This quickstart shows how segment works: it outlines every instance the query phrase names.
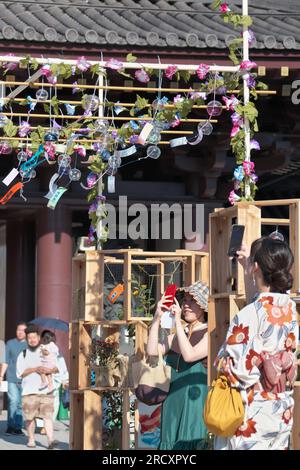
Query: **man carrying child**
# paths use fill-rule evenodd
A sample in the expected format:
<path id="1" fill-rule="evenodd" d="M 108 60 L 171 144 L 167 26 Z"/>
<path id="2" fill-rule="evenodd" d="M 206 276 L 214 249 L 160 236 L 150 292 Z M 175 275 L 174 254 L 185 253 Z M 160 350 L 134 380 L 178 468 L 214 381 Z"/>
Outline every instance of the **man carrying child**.
<path id="1" fill-rule="evenodd" d="M 36 447 L 34 433 L 35 435 L 35 418 L 39 417 L 44 420 L 44 425 L 48 441 L 48 449 L 53 449 L 57 443 L 53 438 L 53 425 L 54 397 L 53 392 L 47 387 L 41 387 L 42 380 L 41 377 L 57 373 L 58 369 L 57 365 L 51 368 L 48 368 L 41 365 L 41 354 L 40 337 L 36 325 L 29 325 L 25 331 L 28 347 L 28 349 L 20 353 L 17 359 L 17 377 L 22 380 L 22 405 L 24 418 L 26 421 L 26 428 L 28 435 L 28 441 L 27 446 L 31 448 Z"/>

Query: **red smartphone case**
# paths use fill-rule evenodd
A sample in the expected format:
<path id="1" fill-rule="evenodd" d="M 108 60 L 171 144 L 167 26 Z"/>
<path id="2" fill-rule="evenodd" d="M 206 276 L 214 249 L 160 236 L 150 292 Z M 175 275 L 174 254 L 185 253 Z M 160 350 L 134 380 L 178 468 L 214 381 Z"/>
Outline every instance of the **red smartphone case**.
<path id="1" fill-rule="evenodd" d="M 172 284 L 168 285 L 165 291 L 164 295 L 167 296 L 172 296 L 172 297 L 164 302 L 164 304 L 166 307 L 170 307 L 173 305 L 175 296 L 177 289 L 177 285 L 175 284 Z"/>

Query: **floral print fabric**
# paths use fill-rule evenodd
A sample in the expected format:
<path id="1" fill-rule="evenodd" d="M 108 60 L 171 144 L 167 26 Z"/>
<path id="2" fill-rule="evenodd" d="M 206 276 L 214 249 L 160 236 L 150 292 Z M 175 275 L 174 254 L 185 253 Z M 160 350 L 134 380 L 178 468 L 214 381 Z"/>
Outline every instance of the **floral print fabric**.
<path id="1" fill-rule="evenodd" d="M 227 333 L 226 339 L 218 354 L 216 365 L 222 360 L 222 370 L 227 376 L 232 386 L 240 389 L 245 406 L 245 420 L 232 438 L 216 438 L 215 449 L 222 449 L 239 450 L 258 449 L 282 450 L 287 448 L 293 420 L 292 419 L 293 409 L 292 386 L 296 377 L 296 359 L 295 355 L 299 334 L 296 309 L 296 305 L 287 294 L 269 293 L 259 295 L 255 301 L 240 311 L 234 318 Z"/>

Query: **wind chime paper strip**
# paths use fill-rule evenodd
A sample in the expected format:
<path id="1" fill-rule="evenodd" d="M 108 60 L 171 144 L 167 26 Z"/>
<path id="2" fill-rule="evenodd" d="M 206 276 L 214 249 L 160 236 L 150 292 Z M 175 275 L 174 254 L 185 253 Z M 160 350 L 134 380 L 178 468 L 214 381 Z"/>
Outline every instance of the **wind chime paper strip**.
<path id="1" fill-rule="evenodd" d="M 147 139 L 153 128 L 153 124 L 148 122 L 144 127 L 139 135 L 138 139 L 138 143 L 142 145 L 145 145 Z"/>
<path id="2" fill-rule="evenodd" d="M 186 143 L 188 142 L 186 137 L 179 137 L 181 138 L 171 139 L 170 142 L 170 147 L 174 148 L 175 147 L 180 146 L 188 144 Z"/>
<path id="3" fill-rule="evenodd" d="M 2 198 L 1 200 L 0 198 L 0 203 L 1 205 L 5 205 L 12 197 L 16 192 L 23 188 L 23 183 L 19 182 L 18 182 L 11 188 L 9 190 Z"/>
<path id="4" fill-rule="evenodd" d="M 111 175 L 109 177 L 108 175 L 107 184 L 107 188 L 109 193 L 114 193 L 115 191 L 115 176 Z"/>
<path id="5" fill-rule="evenodd" d="M 7 176 L 2 181 L 4 185 L 9 186 L 11 183 L 16 177 L 19 173 L 19 171 L 15 168 L 13 168 Z"/>
<path id="6" fill-rule="evenodd" d="M 136 153 L 137 149 L 135 145 L 132 146 L 126 149 L 117 151 L 116 150 L 115 155 L 122 158 L 125 157 L 132 155 L 135 153 Z"/>
<path id="7" fill-rule="evenodd" d="M 49 185 L 49 191 L 44 197 L 48 199 L 51 199 L 53 195 L 54 195 L 58 188 L 59 187 L 55 184 L 54 184 L 58 177 L 59 177 L 59 173 L 55 173 L 50 180 Z"/>
<path id="8" fill-rule="evenodd" d="M 67 190 L 67 188 L 63 187 L 59 187 L 49 201 L 47 205 L 47 207 L 54 210 L 58 202 L 61 197 Z"/>

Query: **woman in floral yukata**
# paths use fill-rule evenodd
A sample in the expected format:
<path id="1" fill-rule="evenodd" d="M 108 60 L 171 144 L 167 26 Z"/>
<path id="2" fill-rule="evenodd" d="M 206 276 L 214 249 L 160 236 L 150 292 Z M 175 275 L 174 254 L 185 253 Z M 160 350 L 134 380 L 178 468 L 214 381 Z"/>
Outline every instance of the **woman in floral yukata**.
<path id="1" fill-rule="evenodd" d="M 238 388 L 241 392 L 245 407 L 245 421 L 237 430 L 234 436 L 230 438 L 217 437 L 215 441 L 215 450 L 281 450 L 288 449 L 293 420 L 293 386 L 296 378 L 297 366 L 295 353 L 299 335 L 295 302 L 291 300 L 287 292 L 292 286 L 293 279 L 290 272 L 293 262 L 293 255 L 288 245 L 281 240 L 264 237 L 253 242 L 249 258 L 244 247 L 238 253 L 239 259 L 245 270 L 245 281 L 249 291 L 250 280 L 258 295 L 254 301 L 241 310 L 234 318 L 227 333 L 226 339 L 218 354 L 215 364 L 217 366 L 221 359 L 221 369 L 227 376 L 232 387 Z"/>

